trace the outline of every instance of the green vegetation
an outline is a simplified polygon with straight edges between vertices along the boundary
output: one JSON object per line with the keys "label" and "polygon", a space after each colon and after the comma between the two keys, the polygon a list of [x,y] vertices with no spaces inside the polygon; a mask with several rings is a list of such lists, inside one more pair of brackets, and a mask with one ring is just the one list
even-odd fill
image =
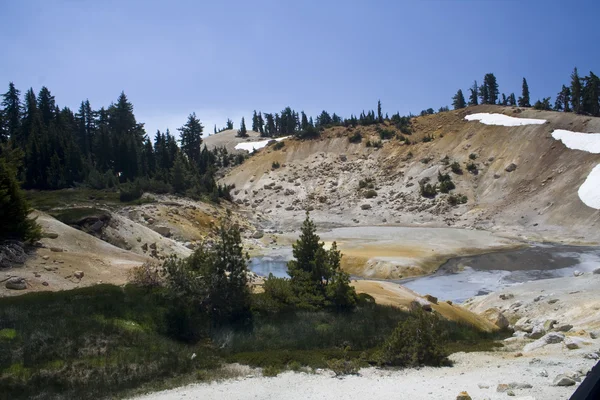
{"label": "green vegetation", "polygon": [[451,190],[455,189],[455,184],[453,183],[449,174],[444,174],[438,173],[439,189],[441,193],[447,193]]}
{"label": "green vegetation", "polygon": [[29,215],[31,209],[20,187],[17,177],[17,171],[20,165],[20,159],[21,153],[10,149],[6,146],[0,144],[0,222],[0,240],[7,239],[14,239],[30,241],[35,241],[41,237],[41,229]]}
{"label": "green vegetation", "polygon": [[452,194],[448,196],[447,200],[450,205],[455,206],[461,204],[466,204],[468,200],[467,196],[459,193],[460,194]]}
{"label": "green vegetation", "polygon": [[478,158],[477,154],[475,153],[470,153],[469,155],[469,159],[472,160],[474,160]]}
{"label": "green vegetation", "polygon": [[286,144],[282,141],[277,141],[279,142],[275,142],[272,147],[274,151],[275,149],[276,151],[282,149],[285,145]]}
{"label": "green vegetation", "polygon": [[420,160],[422,164],[427,164],[433,160],[433,157],[428,156],[426,157],[425,157]]}
{"label": "green vegetation", "polygon": [[430,142],[434,140],[434,136],[429,134],[423,137],[422,142],[424,142],[425,143]]}
{"label": "green vegetation", "polygon": [[362,136],[360,132],[359,131],[355,131],[353,134],[348,137],[349,142],[352,143],[360,143],[362,140]]}
{"label": "green vegetation", "polygon": [[477,174],[478,170],[478,168],[476,164],[472,162],[468,162],[470,163],[467,163],[466,168],[470,173]]}
{"label": "green vegetation", "polygon": [[377,133],[378,133],[381,140],[386,140],[394,138],[396,135],[396,133],[392,130],[387,128],[377,127]]}
{"label": "green vegetation", "polygon": [[274,161],[273,163],[272,161],[272,169],[276,169],[280,168],[281,165],[280,164],[278,161]]}
{"label": "green vegetation", "polygon": [[455,161],[450,164],[450,167],[453,173],[460,175],[462,174],[462,169],[459,163]]}
{"label": "green vegetation", "polygon": [[366,189],[364,188],[370,189],[374,189],[375,185],[375,180],[372,178],[364,178],[359,181],[359,189]]}
{"label": "green vegetation", "polygon": [[419,183],[421,196],[428,198],[434,198],[437,194],[437,190],[436,185],[431,185],[433,184],[429,183],[429,178],[423,178]]}

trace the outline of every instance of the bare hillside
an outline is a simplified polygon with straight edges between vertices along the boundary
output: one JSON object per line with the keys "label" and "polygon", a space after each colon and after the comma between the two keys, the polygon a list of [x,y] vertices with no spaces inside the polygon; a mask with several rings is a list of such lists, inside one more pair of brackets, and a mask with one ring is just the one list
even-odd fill
{"label": "bare hillside", "polygon": [[[600,119],[563,113],[485,105],[412,119],[413,134],[407,137],[411,143],[407,144],[395,138],[382,141],[382,148],[365,146],[367,141],[378,142],[378,127],[335,128],[327,129],[319,140],[310,141],[286,140],[283,148],[276,150],[269,146],[230,172],[224,179],[227,184],[235,184],[234,198],[237,203],[266,214],[273,228],[280,229],[296,227],[304,217],[304,210],[308,208],[316,221],[323,227],[383,224],[445,226],[484,229],[536,241],[547,240],[577,242],[595,242],[599,240],[598,211],[585,205],[578,197],[577,191],[595,165],[600,164],[600,155],[569,149],[551,137],[552,130],[561,129],[583,132],[600,132]],[[437,183],[439,173],[448,173],[457,187],[451,192],[465,194],[469,200],[464,205],[450,206],[446,194],[438,194],[434,199],[421,196],[419,183],[428,178],[432,184]],[[521,118],[535,118],[548,120],[545,124],[510,127],[489,125],[464,120],[466,115],[483,112],[504,114]],[[350,143],[349,137],[359,131],[363,137],[361,143]],[[462,171],[458,174],[451,171],[452,162],[459,162]],[[467,171],[468,163],[474,163],[477,170]],[[382,125],[380,128],[401,133],[390,126]],[[432,141],[424,142],[424,137],[432,137]]]}

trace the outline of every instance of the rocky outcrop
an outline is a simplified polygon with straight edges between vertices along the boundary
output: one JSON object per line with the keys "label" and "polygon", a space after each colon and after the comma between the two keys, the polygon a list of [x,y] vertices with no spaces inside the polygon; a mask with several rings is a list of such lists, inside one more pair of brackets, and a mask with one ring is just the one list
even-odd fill
{"label": "rocky outcrop", "polygon": [[0,246],[0,268],[8,268],[16,264],[22,264],[25,262],[27,255],[24,248],[24,243],[17,241],[4,241]]}
{"label": "rocky outcrop", "polygon": [[508,320],[502,312],[497,308],[491,308],[482,313],[482,316],[486,319],[491,322],[500,329],[507,329],[510,325]]}
{"label": "rocky outcrop", "polygon": [[5,286],[7,289],[16,290],[23,290],[27,288],[27,283],[25,279],[21,277],[11,277],[6,281]]}

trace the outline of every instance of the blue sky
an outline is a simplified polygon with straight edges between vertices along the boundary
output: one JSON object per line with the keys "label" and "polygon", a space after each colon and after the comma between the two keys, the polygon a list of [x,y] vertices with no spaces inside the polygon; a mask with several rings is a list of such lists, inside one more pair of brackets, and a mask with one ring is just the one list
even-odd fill
{"label": "blue sky", "polygon": [[193,110],[211,133],[215,123],[222,127],[229,116],[237,126],[242,115],[250,118],[253,109],[275,112],[287,106],[315,115],[323,109],[345,116],[375,107],[380,98],[385,112],[417,113],[424,108],[451,105],[451,98],[458,88],[465,90],[488,71],[496,74],[502,92],[520,94],[522,76],[527,78],[533,99],[556,95],[575,65],[583,75],[590,70],[600,74],[600,30],[597,24],[600,1],[463,0],[423,1],[312,1],[112,1],[64,0],[16,1],[0,0],[1,93],[12,80],[22,92],[32,86],[37,93],[43,84],[51,90],[59,104],[76,110],[80,102],[88,97],[94,108],[110,105],[123,89],[134,105],[136,116],[152,137],[157,129],[175,131]]}

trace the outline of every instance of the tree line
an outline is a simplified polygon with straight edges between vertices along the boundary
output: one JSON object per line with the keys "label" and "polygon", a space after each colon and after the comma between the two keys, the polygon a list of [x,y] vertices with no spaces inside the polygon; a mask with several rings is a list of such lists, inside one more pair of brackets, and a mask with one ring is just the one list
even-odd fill
{"label": "tree line", "polygon": [[[557,95],[553,107],[551,103],[551,97],[545,97],[536,101],[533,105],[534,109],[561,111],[600,117],[600,78],[591,71],[587,76],[580,76],[576,67],[571,74],[569,85],[563,85]],[[495,104],[508,106],[531,107],[529,87],[525,77],[522,81],[522,94],[517,99],[514,93],[500,95],[498,83],[493,73],[489,73],[484,76],[483,85],[478,85],[477,80],[469,89],[468,102],[461,88],[452,98],[454,110],[480,104]]]}
{"label": "tree line", "polygon": [[7,92],[3,94],[0,110],[0,141],[5,147],[22,152],[22,163],[16,166],[17,175],[26,189],[59,189],[84,184],[100,189],[131,183],[144,186],[151,186],[156,192],[171,192],[201,196],[208,195],[215,199],[228,196],[228,191],[216,183],[215,174],[217,168],[241,161],[223,149],[208,150],[202,141],[203,126],[194,113],[190,114],[186,123],[178,129],[180,136],[179,141],[168,129],[164,132],[157,131],[153,140],[145,133],[144,124],[136,120],[132,105],[123,91],[114,104],[94,110],[88,100],[82,101],[78,111],[74,112],[67,107],[59,107],[49,89],[43,86],[37,95],[32,89],[27,90],[22,100],[20,92],[11,81]]}

